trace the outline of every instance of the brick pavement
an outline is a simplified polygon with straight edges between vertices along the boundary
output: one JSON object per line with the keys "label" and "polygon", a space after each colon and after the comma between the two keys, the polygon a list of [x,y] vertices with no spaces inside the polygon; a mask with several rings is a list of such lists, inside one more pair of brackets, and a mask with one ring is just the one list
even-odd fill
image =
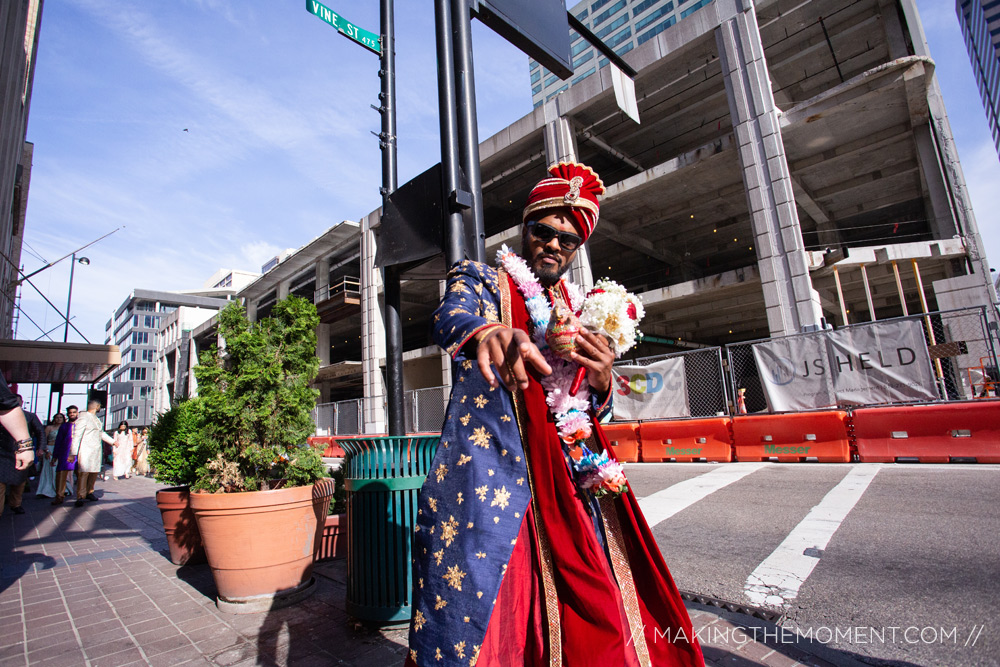
{"label": "brick pavement", "polygon": [[[356,665],[401,665],[406,651],[406,630],[372,630],[350,621],[344,609],[346,571],[343,560],[317,564],[317,593],[293,607],[252,615],[229,615],[215,608],[213,579],[207,565],[177,567],[170,562],[154,495],[159,485],[147,477],[97,483],[99,500],[76,509],[71,501],[54,508],[48,501],[26,493],[23,515],[14,516],[8,511],[0,517],[0,665],[6,667],[203,666],[217,667]],[[702,639],[706,658],[711,667],[816,665],[856,665],[851,656],[805,642],[758,642],[750,637],[777,637],[777,627],[763,621],[695,604],[688,604],[694,625]]]}

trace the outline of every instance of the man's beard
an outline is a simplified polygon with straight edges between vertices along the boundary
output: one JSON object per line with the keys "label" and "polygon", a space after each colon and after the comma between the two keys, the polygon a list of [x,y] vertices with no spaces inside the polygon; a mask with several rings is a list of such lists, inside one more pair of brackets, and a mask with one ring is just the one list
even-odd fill
{"label": "man's beard", "polygon": [[[529,244],[525,238],[522,242],[521,256],[528,262],[530,267],[542,286],[547,287],[551,287],[557,284],[562,276],[569,270],[570,262],[563,263],[562,258],[556,255],[541,253],[536,257],[532,259]],[[553,258],[557,263],[557,268],[548,268],[537,265],[537,261],[546,257]]]}

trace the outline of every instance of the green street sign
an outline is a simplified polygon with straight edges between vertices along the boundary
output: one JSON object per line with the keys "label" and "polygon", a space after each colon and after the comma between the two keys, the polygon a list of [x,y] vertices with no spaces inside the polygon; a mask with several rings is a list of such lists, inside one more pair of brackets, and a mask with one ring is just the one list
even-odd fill
{"label": "green street sign", "polygon": [[316,16],[338,30],[341,34],[371,51],[377,55],[381,55],[380,35],[363,29],[349,22],[342,16],[315,0],[306,0],[306,7],[308,12]]}

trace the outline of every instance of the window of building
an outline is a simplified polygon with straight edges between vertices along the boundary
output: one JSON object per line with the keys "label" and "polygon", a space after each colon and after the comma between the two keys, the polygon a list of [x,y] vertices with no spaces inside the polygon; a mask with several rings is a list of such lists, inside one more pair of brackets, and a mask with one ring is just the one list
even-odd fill
{"label": "window of building", "polygon": [[540,71],[536,71],[531,74],[530,81],[531,84],[534,84],[540,81],[541,75]]}
{"label": "window of building", "polygon": [[581,65],[586,62],[590,60],[594,57],[594,51],[592,50],[583,55],[572,64],[573,69],[576,70]]}
{"label": "window of building", "polygon": [[637,32],[642,30],[661,17],[666,15],[673,10],[672,2],[667,6],[661,7],[647,15],[635,23],[635,29]]}
{"label": "window of building", "polygon": [[[633,7],[632,12],[633,17],[635,17],[656,4],[661,0],[644,0]],[[671,1],[669,4],[672,9],[673,5]]]}
{"label": "window of building", "polygon": [[632,36],[632,32],[631,28],[626,28],[611,38],[606,42],[609,47],[613,48],[617,46],[627,39],[628,39]]}
{"label": "window of building", "polygon": [[675,23],[676,22],[676,18],[672,16],[644,33],[638,36],[636,40],[639,45],[644,43]]}
{"label": "window of building", "polygon": [[696,4],[681,12],[681,19],[685,18],[696,11],[702,8],[714,0],[700,0]]}
{"label": "window of building", "polygon": [[628,14],[624,14],[594,34],[599,38],[603,39],[604,37],[623,25],[628,21]]}
{"label": "window of building", "polygon": [[580,81],[596,72],[596,66],[591,66],[587,71],[574,78],[570,83],[574,85]]}
{"label": "window of building", "polygon": [[611,0],[597,0],[591,4],[590,11],[596,11],[607,4]]}
{"label": "window of building", "polygon": [[613,5],[613,6],[594,17],[592,25],[595,27],[609,18],[614,14],[626,7],[627,3],[626,0],[620,0]]}

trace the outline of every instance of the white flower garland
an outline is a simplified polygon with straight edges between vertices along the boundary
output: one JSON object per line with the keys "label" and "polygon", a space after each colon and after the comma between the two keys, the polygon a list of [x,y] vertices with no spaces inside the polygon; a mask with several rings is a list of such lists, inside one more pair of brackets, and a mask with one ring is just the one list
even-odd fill
{"label": "white flower garland", "polygon": [[[552,374],[540,380],[546,396],[546,402],[554,418],[560,438],[568,447],[583,446],[583,458],[573,464],[577,484],[582,488],[600,495],[607,492],[620,493],[626,487],[622,464],[608,459],[606,454],[594,454],[582,444],[592,434],[592,424],[587,411],[590,407],[589,386],[585,380],[575,395],[571,395],[570,390],[579,364],[562,359],[551,350],[545,339],[552,309],[544,289],[526,262],[504,244],[497,253],[497,261],[511,277],[523,297],[533,325],[532,339],[552,369]],[[564,281],[572,310],[577,311],[584,306],[584,296],[581,289],[568,281]]]}

